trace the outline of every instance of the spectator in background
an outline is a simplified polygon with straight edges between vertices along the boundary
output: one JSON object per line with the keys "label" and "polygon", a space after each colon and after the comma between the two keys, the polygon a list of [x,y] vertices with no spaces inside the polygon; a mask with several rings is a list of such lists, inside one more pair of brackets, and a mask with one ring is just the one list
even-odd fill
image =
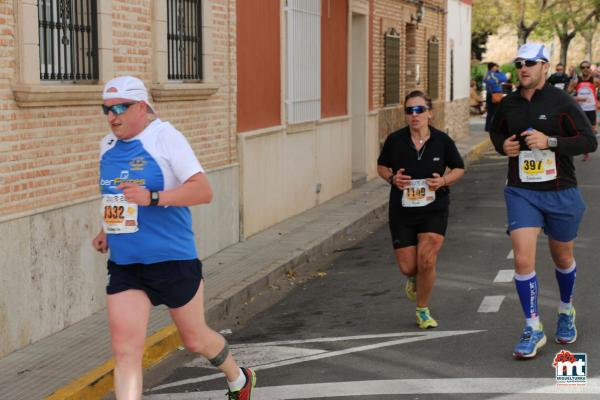
{"label": "spectator in background", "polygon": [[[571,77],[565,73],[565,68],[563,64],[560,63],[555,66],[555,72],[548,78],[548,82],[554,86],[560,89],[567,91]],[[574,70],[575,69],[571,68],[572,72],[574,75]]]}
{"label": "spectator in background", "polygon": [[480,115],[484,113],[485,111],[483,106],[484,102],[477,89],[476,81],[471,80],[470,85],[470,108],[472,114]]}
{"label": "spectator in background", "polygon": [[[597,116],[598,90],[600,87],[600,79],[593,74],[591,68],[591,63],[588,61],[582,61],[580,64],[581,76],[574,75],[569,84],[569,91],[571,92],[576,91],[575,98],[588,118],[595,133],[597,130]],[[589,154],[585,152],[583,159],[584,162],[589,159]]]}
{"label": "spectator in background", "polygon": [[508,81],[506,75],[499,70],[499,65],[493,62],[488,62],[488,72],[484,78],[484,82],[486,85],[486,104],[487,112],[485,129],[488,133],[491,127],[492,120],[498,104],[501,100],[503,95],[502,83]]}
{"label": "spectator in background", "polygon": [[511,79],[511,72],[506,72],[505,75],[508,81],[501,83],[502,91],[506,96],[506,94],[510,94],[513,90],[513,85]]}

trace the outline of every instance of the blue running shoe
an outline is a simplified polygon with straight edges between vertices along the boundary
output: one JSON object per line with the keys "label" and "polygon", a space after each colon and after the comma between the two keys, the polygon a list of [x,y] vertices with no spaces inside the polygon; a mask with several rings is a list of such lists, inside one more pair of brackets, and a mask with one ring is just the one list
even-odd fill
{"label": "blue running shoe", "polygon": [[543,327],[540,326],[540,330],[534,330],[531,326],[526,326],[523,331],[519,342],[515,348],[513,352],[513,356],[517,358],[533,358],[537,354],[537,350],[546,344],[546,337],[543,331]]}
{"label": "blue running shoe", "polygon": [[575,324],[575,319],[576,315],[575,308],[572,308],[570,313],[559,313],[558,317],[555,340],[558,343],[563,344],[567,344],[575,342],[577,338],[577,330]]}

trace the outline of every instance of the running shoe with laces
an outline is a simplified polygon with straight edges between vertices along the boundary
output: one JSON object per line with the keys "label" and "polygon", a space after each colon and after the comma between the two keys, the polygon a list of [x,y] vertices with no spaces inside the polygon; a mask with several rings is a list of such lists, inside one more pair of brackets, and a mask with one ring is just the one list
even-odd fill
{"label": "running shoe with laces", "polygon": [[233,392],[229,390],[227,394],[229,400],[251,400],[251,393],[256,384],[256,374],[252,369],[248,368],[241,367],[241,369],[244,374],[246,378],[246,383],[243,388],[238,391]]}
{"label": "running shoe with laces", "polygon": [[555,339],[556,342],[562,344],[569,344],[575,342],[577,338],[577,330],[575,325],[575,321],[576,313],[574,306],[569,313],[558,313],[558,318]]}
{"label": "running shoe with laces", "polygon": [[546,344],[546,337],[543,331],[543,328],[540,323],[540,330],[535,330],[530,326],[526,326],[523,331],[519,342],[516,346],[513,352],[513,356],[517,358],[534,358],[540,348]]}
{"label": "running shoe with laces", "polygon": [[425,307],[423,308],[417,308],[416,313],[416,318],[417,324],[421,329],[425,329],[436,328],[438,325],[437,321],[431,317],[429,308]]}
{"label": "running shoe with laces", "polygon": [[405,287],[405,292],[407,296],[407,298],[411,301],[416,301],[417,296],[416,289],[417,291],[416,284],[416,277],[408,277],[407,280]]}

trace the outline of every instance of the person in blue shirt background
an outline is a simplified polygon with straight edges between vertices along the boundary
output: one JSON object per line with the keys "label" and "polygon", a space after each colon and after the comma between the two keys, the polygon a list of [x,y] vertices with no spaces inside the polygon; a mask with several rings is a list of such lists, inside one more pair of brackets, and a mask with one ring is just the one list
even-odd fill
{"label": "person in blue shirt background", "polygon": [[507,82],[508,78],[503,72],[499,71],[499,65],[493,62],[488,62],[488,71],[483,80],[486,85],[486,105],[487,111],[485,127],[486,132],[490,131],[492,119],[496,110],[497,104],[492,101],[492,93],[503,93],[502,83]]}

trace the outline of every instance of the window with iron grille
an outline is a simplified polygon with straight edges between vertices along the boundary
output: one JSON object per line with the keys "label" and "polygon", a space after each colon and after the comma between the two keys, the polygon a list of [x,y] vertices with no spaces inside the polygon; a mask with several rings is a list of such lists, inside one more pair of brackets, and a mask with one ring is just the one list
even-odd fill
{"label": "window with iron grille", "polygon": [[98,79],[97,0],[38,0],[38,10],[40,65],[40,79],[44,81],[93,81]]}
{"label": "window with iron grille", "polygon": [[400,38],[398,33],[392,28],[385,36],[385,62],[384,85],[384,101],[385,105],[391,105],[400,103],[399,91],[400,85]]}
{"label": "window with iron grille", "polygon": [[433,100],[438,99],[439,95],[439,41],[435,37],[428,41],[428,67],[427,71],[428,79],[428,93],[429,97]]}
{"label": "window with iron grille", "polygon": [[168,80],[202,80],[202,35],[201,0],[167,0],[167,30],[168,52]]}

